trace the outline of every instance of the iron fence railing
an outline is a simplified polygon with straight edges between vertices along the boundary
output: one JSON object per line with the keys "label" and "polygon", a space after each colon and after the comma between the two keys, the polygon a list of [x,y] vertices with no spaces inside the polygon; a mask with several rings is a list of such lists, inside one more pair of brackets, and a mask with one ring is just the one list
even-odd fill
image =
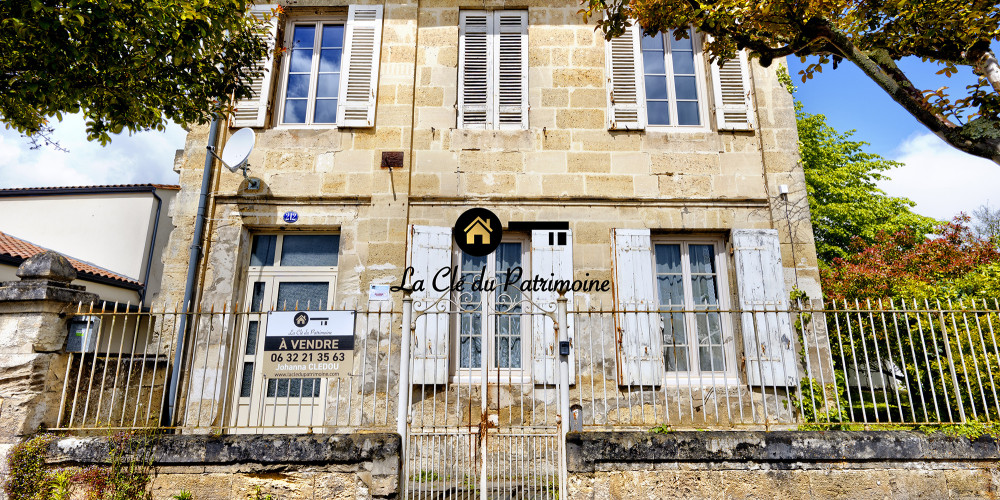
{"label": "iron fence railing", "polygon": [[[750,309],[694,308],[621,309],[592,302],[592,307],[563,313],[553,307],[550,324],[530,319],[543,314],[524,312],[521,350],[539,337],[532,325],[568,325],[571,344],[568,387],[531,378],[532,360],[526,358],[521,374],[511,368],[488,374],[459,369],[462,363],[453,358],[444,385],[415,383],[410,360],[417,350],[413,311],[386,306],[355,311],[355,362],[348,376],[318,379],[264,380],[259,369],[257,329],[267,312],[204,308],[191,311],[176,309],[141,311],[127,305],[81,306],[76,317],[84,331],[94,331],[94,339],[68,355],[63,376],[56,430],[71,431],[165,427],[191,432],[343,432],[375,428],[406,430],[407,422],[432,429],[454,423],[471,427],[479,424],[480,395],[495,389],[496,412],[501,422],[528,422],[548,416],[570,428],[649,428],[665,425],[677,428],[794,427],[805,425],[828,427],[943,424],[1000,421],[1000,306],[995,298],[958,301],[842,301]],[[169,374],[179,368],[182,376],[174,422],[167,418]],[[189,326],[185,352],[176,360],[177,326],[183,314]],[[454,325],[467,311],[434,312],[452,319],[439,324]],[[435,404],[464,409],[463,416],[442,415]],[[633,349],[635,324],[645,338],[640,349]],[[504,414],[504,402],[517,405],[517,416]],[[456,331],[450,331],[450,343],[458,342]],[[756,345],[765,355],[748,353]],[[448,355],[461,356],[457,346]],[[406,396],[400,406],[401,385]]]}

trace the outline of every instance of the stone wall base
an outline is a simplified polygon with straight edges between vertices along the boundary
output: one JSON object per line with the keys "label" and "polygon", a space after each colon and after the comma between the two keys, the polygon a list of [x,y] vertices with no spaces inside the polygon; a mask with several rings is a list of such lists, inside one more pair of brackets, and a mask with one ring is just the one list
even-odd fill
{"label": "stone wall base", "polygon": [[727,499],[910,499],[986,499],[997,498],[1000,474],[996,465],[978,467],[967,464],[935,464],[935,468],[904,468],[886,465],[874,468],[733,469],[725,470],[650,470],[604,471],[589,473],[570,473],[567,498],[571,500],[636,499]]}
{"label": "stone wall base", "polygon": [[395,497],[395,490],[388,495],[379,495],[371,486],[371,474],[363,471],[335,470],[325,467],[294,467],[277,472],[253,471],[234,471],[216,467],[199,468],[175,467],[168,470],[160,469],[152,482],[152,495],[154,500],[169,500],[183,490],[192,493],[194,500],[233,500],[256,499],[258,490],[262,499],[269,495],[274,499],[319,500],[323,499],[346,500]]}

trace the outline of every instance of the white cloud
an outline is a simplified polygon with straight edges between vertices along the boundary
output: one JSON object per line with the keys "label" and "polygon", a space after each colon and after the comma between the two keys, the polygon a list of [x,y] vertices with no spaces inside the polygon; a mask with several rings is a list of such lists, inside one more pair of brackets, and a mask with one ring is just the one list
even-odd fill
{"label": "white cloud", "polygon": [[894,169],[886,173],[892,179],[879,184],[889,195],[906,197],[917,203],[915,212],[938,219],[949,220],[962,211],[970,215],[972,210],[989,201],[992,206],[1000,205],[1000,165],[987,160],[969,155],[954,148],[929,132],[922,132],[911,135],[900,143],[896,150],[894,160],[904,163],[905,167]]}
{"label": "white cloud", "polygon": [[172,170],[175,151],[183,146],[186,133],[181,127],[171,124],[165,132],[150,131],[114,136],[108,147],[102,147],[99,142],[90,142],[86,140],[84,119],[79,115],[71,115],[55,125],[54,137],[69,153],[45,147],[35,150],[30,150],[29,141],[12,130],[0,130],[0,187],[27,187],[148,183],[177,184],[178,176]]}

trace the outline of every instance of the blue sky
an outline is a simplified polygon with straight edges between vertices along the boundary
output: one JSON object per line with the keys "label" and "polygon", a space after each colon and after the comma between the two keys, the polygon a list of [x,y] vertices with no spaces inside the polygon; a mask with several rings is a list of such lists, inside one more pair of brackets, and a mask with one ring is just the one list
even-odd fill
{"label": "blue sky", "polygon": [[[917,202],[917,212],[940,219],[949,219],[960,211],[968,212],[988,201],[994,207],[1000,205],[1000,165],[956,151],[931,134],[851,64],[843,64],[836,70],[829,68],[803,84],[797,74],[803,67],[796,57],[788,60],[790,72],[798,88],[796,98],[803,102],[807,112],[826,115],[831,126],[841,131],[856,129],[855,139],[871,143],[870,150],[887,158],[903,162],[907,166],[888,172],[892,179],[880,185],[891,195],[907,197]],[[115,137],[111,145],[105,148],[85,140],[83,119],[71,116],[57,126],[56,137],[71,152],[65,153],[49,149],[29,150],[26,142],[13,131],[0,129],[0,187],[16,187],[135,183],[177,183],[177,176],[172,170],[175,150],[183,147],[186,132],[174,124],[165,133],[149,132]],[[905,71],[915,70],[917,84],[932,88],[946,85],[961,89],[971,80],[971,74],[950,79],[934,75],[935,69],[916,60],[900,63]]]}

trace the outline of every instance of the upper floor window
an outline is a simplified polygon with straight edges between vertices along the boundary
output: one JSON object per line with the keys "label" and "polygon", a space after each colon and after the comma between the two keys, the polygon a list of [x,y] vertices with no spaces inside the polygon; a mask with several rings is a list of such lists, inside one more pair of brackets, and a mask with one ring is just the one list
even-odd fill
{"label": "upper floor window", "polygon": [[[253,97],[236,102],[231,121],[232,126],[264,127],[269,121],[279,126],[298,127],[374,127],[382,24],[382,6],[349,6],[346,18],[343,14],[318,17],[291,17],[285,20],[284,50],[277,65],[272,51],[258,64],[263,75],[252,83]],[[276,15],[272,20],[272,30],[261,35],[274,40],[278,32],[279,19]],[[274,66],[278,67],[281,78],[274,79]],[[272,85],[277,86],[277,92],[272,92]]]}
{"label": "upper floor window", "polygon": [[519,10],[477,11],[463,10],[460,14],[458,105],[458,128],[473,129],[527,129],[528,92],[527,84],[527,11]]}
{"label": "upper floor window", "polygon": [[[608,104],[609,128],[635,130],[653,126],[667,126],[681,128],[704,128],[708,125],[709,94],[705,87],[705,66],[701,48],[701,35],[688,28],[679,40],[676,31],[649,36],[643,35],[640,27],[633,25],[621,36],[607,42]],[[715,64],[710,65],[714,98],[716,122],[719,129],[753,129],[753,115],[750,103],[749,71],[745,54],[740,53],[736,58],[724,61],[722,68]]]}
{"label": "upper floor window", "polygon": [[287,66],[281,102],[280,122],[284,124],[335,124],[337,120],[337,101],[341,76],[341,65],[343,52],[344,32],[344,23],[329,23],[321,21],[292,23],[288,31],[289,39],[285,45],[290,48],[286,62]]}

